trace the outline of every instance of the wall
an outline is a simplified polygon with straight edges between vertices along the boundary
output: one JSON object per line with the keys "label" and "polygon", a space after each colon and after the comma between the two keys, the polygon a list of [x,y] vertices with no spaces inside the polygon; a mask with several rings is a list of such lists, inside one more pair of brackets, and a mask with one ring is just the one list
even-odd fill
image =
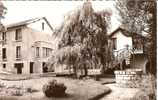
{"label": "wall", "polygon": [[[28,63],[33,62],[34,62],[33,72],[36,73],[42,73],[43,71],[43,65],[42,63],[47,61],[48,57],[43,57],[43,47],[47,47],[48,48],[53,49],[52,40],[51,35],[47,34],[44,33],[36,30],[29,27],[28,26],[25,30],[25,33],[29,34],[27,36],[27,40],[30,40],[27,43],[27,51],[30,51],[28,55],[27,54],[28,62]],[[40,49],[40,56],[38,59],[35,54],[36,54],[36,47],[39,47]],[[28,67],[30,68],[29,65]]]}
{"label": "wall", "polygon": [[118,33],[114,34],[115,35],[111,37],[113,38],[117,38],[116,42],[117,40],[117,47],[116,51],[121,50],[119,49],[123,49],[127,46],[125,45],[129,45],[129,47],[132,47],[132,38],[130,37],[128,37],[124,35],[119,31]]}
{"label": "wall", "polygon": [[[16,73],[17,72],[15,68],[14,67],[14,63],[23,63],[24,60],[26,60],[27,51],[25,51],[26,47],[24,44],[25,44],[25,40],[24,38],[25,36],[22,37],[22,41],[16,41],[15,38],[15,30],[16,28],[9,30],[6,32],[6,43],[4,45],[1,43],[2,48],[6,48],[7,61],[6,59],[6,61],[2,61],[2,56],[1,54],[0,60],[1,58],[1,65],[2,67],[3,63],[6,63],[7,64],[5,69],[3,70],[6,70],[10,72]],[[16,46],[21,46],[22,54],[25,54],[23,55],[22,55],[22,59],[19,61],[16,60]],[[22,28],[22,34],[23,32],[24,27],[20,27]],[[1,52],[2,54],[2,49],[1,48]],[[2,33],[1,35],[0,37],[2,37]]]}
{"label": "wall", "polygon": [[[29,27],[38,31],[42,32],[46,34],[52,35],[53,32],[52,31],[44,19],[42,19],[34,23],[29,24],[28,27]],[[44,23],[44,31],[42,28],[42,23]]]}
{"label": "wall", "polygon": [[[30,62],[35,62],[34,67],[34,72],[37,73],[42,73],[42,63],[44,60],[45,62],[47,58],[42,58],[42,55],[40,59],[35,59],[35,50],[34,50],[36,46],[35,47],[35,42],[37,41],[41,41],[40,45],[40,48],[45,47],[52,48],[52,45],[51,36],[42,32],[37,31],[33,29],[29,28],[25,26],[22,27],[22,41],[15,41],[15,30],[16,28],[11,29],[7,31],[7,43],[3,45],[2,46],[2,41],[0,45],[1,47],[2,48],[6,48],[7,50],[7,61],[2,61],[2,50],[1,48],[0,51],[0,69],[3,70],[8,71],[13,73],[17,73],[17,69],[14,66],[15,63],[23,63],[22,73],[25,74],[29,74],[30,72]],[[21,59],[17,61],[16,58],[16,46],[21,46],[21,51],[22,57]],[[6,69],[2,68],[3,63],[6,63]],[[2,34],[0,34],[0,37],[2,37]],[[42,50],[41,48],[41,52],[42,54]]]}
{"label": "wall", "polygon": [[142,71],[141,69],[130,69],[126,70],[119,70],[118,72],[118,70],[114,72],[115,74],[115,78],[117,86],[122,87],[128,88],[126,87],[131,88],[137,88],[138,86],[137,87],[137,82],[141,79]]}

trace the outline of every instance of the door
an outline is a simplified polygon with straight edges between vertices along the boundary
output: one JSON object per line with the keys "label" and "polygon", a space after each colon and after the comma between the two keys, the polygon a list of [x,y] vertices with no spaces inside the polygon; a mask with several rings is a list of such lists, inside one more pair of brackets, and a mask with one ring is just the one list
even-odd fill
{"label": "door", "polygon": [[43,69],[43,73],[49,72],[48,71],[48,69],[45,62],[44,61],[42,65]]}
{"label": "door", "polygon": [[34,63],[32,62],[30,62],[30,73],[33,73],[33,67]]}
{"label": "door", "polygon": [[17,74],[22,74],[23,63],[17,63],[16,62],[15,67],[17,70]]}

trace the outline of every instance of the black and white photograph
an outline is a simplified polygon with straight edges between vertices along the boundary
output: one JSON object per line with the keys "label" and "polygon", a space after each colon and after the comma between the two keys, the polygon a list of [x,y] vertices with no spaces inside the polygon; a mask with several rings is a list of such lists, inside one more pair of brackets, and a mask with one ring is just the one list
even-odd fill
{"label": "black and white photograph", "polygon": [[0,100],[157,100],[157,0],[0,0]]}

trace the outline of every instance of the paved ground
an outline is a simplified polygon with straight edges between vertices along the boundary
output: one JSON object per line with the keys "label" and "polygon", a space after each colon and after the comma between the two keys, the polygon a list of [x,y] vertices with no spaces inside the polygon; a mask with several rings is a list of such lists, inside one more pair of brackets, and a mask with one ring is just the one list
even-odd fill
{"label": "paved ground", "polygon": [[106,84],[108,85],[104,85],[110,88],[112,89],[110,90],[112,90],[110,94],[106,95],[101,99],[99,100],[125,100],[135,97],[133,96],[137,94],[136,93],[140,90],[137,88],[125,88],[117,87],[116,84]]}

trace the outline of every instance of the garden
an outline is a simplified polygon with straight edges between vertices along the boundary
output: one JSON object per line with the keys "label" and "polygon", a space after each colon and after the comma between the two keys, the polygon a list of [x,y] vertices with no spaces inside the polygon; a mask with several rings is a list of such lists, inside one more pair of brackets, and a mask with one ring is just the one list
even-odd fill
{"label": "garden", "polygon": [[106,94],[110,93],[110,88],[106,87],[107,86],[102,85],[98,82],[93,80],[94,79],[87,79],[83,80],[67,78],[63,77],[45,77],[41,78],[25,80],[13,81],[1,80],[1,85],[0,90],[1,88],[0,95],[1,95],[0,100],[52,100],[53,97],[53,100],[93,100],[97,98],[99,99],[101,97]]}

